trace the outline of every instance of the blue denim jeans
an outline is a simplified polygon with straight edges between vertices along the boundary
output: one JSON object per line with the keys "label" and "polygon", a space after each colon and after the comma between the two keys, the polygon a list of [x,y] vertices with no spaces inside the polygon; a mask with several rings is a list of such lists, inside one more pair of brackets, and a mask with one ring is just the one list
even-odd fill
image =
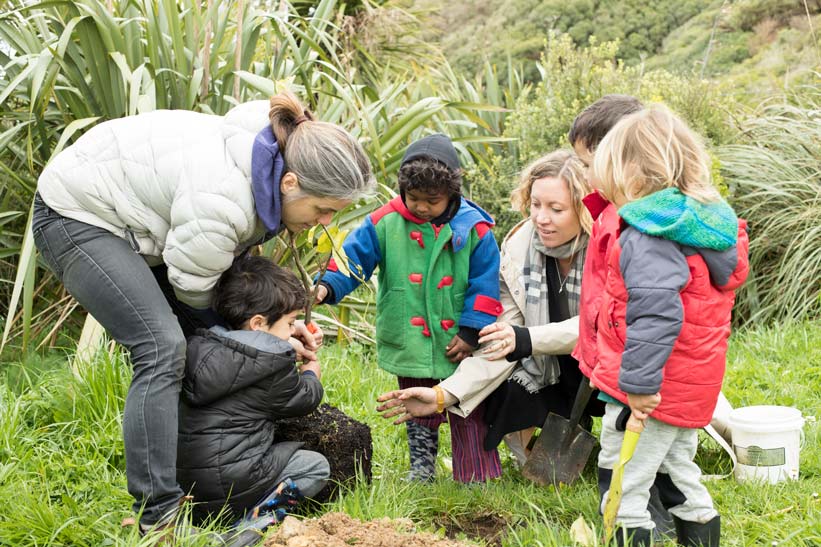
{"label": "blue denim jeans", "polygon": [[176,301],[164,275],[165,268],[152,269],[127,241],[103,229],[64,217],[52,210],[36,194],[32,227],[35,243],[43,259],[69,292],[108,332],[113,338],[130,352],[133,374],[124,409],[123,426],[128,490],[135,500],[134,512],[142,511],[141,523],[154,524],[175,508],[183,493],[176,480],[179,392],[184,369],[186,346],[184,332],[213,324],[214,312],[201,312]]}

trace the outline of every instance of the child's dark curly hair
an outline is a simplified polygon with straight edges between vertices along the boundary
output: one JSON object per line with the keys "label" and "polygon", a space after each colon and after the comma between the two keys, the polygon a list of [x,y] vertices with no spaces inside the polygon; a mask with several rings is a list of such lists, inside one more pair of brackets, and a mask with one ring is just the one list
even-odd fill
{"label": "child's dark curly hair", "polygon": [[452,170],[438,161],[428,158],[419,158],[409,161],[401,166],[398,173],[399,188],[403,194],[409,190],[418,190],[428,194],[446,192],[450,200],[461,194],[462,170]]}
{"label": "child's dark curly hair", "polygon": [[267,324],[271,325],[284,315],[297,310],[303,310],[307,303],[308,297],[305,289],[294,273],[273,263],[270,259],[259,256],[246,256],[237,259],[227,271],[222,274],[215,288],[213,307],[232,329],[241,330],[246,321],[258,314],[265,316]]}

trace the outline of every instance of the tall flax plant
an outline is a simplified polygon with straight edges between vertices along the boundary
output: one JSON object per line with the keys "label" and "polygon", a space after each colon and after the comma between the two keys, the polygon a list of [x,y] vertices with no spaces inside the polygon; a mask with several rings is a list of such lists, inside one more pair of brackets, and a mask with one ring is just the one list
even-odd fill
{"label": "tall flax plant", "polygon": [[746,123],[744,138],[747,144],[724,146],[719,151],[723,173],[731,188],[733,203],[739,215],[749,221],[750,251],[750,277],[739,295],[737,309],[743,320],[766,322],[785,319],[805,319],[818,320],[821,316],[821,162],[821,97],[816,88],[793,97],[793,104],[782,98],[780,102],[767,105]]}
{"label": "tall flax plant", "polygon": [[[466,120],[459,123],[450,123],[442,129],[453,135],[460,144],[477,143],[481,145],[483,153],[491,151],[497,154],[516,154],[515,138],[498,136],[503,133],[508,114],[514,109],[518,98],[530,92],[531,84],[523,82],[523,68],[509,57],[504,73],[489,62],[485,62],[481,72],[477,73],[472,79],[456,73],[449,64],[443,63],[433,69],[438,77],[429,81],[431,93],[453,94],[463,98],[468,103],[482,106],[470,112]],[[487,169],[487,154],[479,154],[477,148],[473,148],[474,158],[480,166]]]}
{"label": "tall flax plant", "polygon": [[[441,88],[443,95],[416,93],[415,74],[408,73],[410,64],[387,63],[376,86],[374,65],[367,70],[370,85],[362,84],[361,73],[344,50],[347,43],[339,4],[332,0],[317,1],[310,16],[302,17],[286,3],[279,2],[276,11],[260,12],[253,2],[201,2],[190,0],[123,0],[104,3],[93,0],[55,1],[39,4],[11,0],[0,18],[0,40],[9,46],[0,48],[0,145],[0,202],[5,213],[0,219],[0,258],[18,258],[0,265],[0,275],[12,289],[0,299],[8,304],[1,348],[15,325],[15,312],[22,301],[21,331],[25,348],[38,310],[32,305],[36,293],[52,303],[66,295],[37,290],[36,253],[29,237],[27,221],[37,176],[52,157],[91,126],[105,120],[163,108],[188,109],[221,115],[238,102],[271,95],[283,81],[300,93],[325,120],[343,125],[354,133],[365,146],[386,193],[407,141],[430,129],[443,127],[450,121],[466,123],[486,106],[463,100],[452,88]],[[68,316],[58,308],[37,325],[41,332],[53,331],[52,318]],[[352,223],[369,212],[369,207],[357,207],[345,220]],[[476,124],[477,132],[493,132],[488,124]]]}
{"label": "tall flax plant", "polygon": [[259,88],[249,85],[236,86],[242,77],[248,85],[256,78],[265,81],[291,79],[315,108],[318,94],[338,91],[322,80],[321,72],[329,72],[331,80],[339,80],[344,89],[352,87],[348,77],[337,68],[342,65],[336,57],[336,2],[327,0],[318,3],[312,17],[305,19],[283,11],[264,13],[248,8],[242,16],[236,12],[243,3],[200,2],[191,0],[132,0],[113,3],[113,10],[98,0],[82,0],[37,4],[9,2],[10,10],[0,16],[0,38],[10,47],[0,49],[0,110],[3,122],[0,143],[5,144],[0,171],[6,176],[4,191],[11,195],[3,204],[20,212],[27,208],[37,175],[52,156],[94,123],[160,108],[197,110],[220,115],[239,102],[259,96]]}

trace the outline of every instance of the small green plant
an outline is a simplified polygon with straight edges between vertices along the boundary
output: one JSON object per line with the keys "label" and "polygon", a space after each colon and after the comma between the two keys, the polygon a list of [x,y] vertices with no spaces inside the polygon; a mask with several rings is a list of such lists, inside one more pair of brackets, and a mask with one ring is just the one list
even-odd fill
{"label": "small green plant", "polygon": [[[329,227],[320,225],[308,230],[307,237],[317,255],[317,274],[313,280],[304,265],[293,234],[290,234],[288,244],[294,264],[300,275],[301,280],[309,296],[305,311],[305,322],[310,332],[316,332],[317,328],[312,322],[312,310],[316,300],[317,290],[322,279],[333,261],[341,274],[348,276],[354,275],[361,280],[361,275],[350,271],[348,258],[343,247],[344,241],[349,231],[333,225]],[[318,228],[320,233],[317,237]]]}

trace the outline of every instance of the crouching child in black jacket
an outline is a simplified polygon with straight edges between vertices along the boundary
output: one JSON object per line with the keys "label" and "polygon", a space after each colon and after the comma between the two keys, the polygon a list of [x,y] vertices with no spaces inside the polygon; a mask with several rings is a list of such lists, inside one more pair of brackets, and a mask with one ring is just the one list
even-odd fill
{"label": "crouching child in black jacket", "polygon": [[300,449],[301,443],[275,441],[275,419],[309,414],[318,406],[323,395],[318,361],[306,362],[297,367],[295,350],[289,342],[296,317],[302,313],[307,301],[306,291],[294,274],[261,257],[246,257],[237,260],[221,277],[216,288],[214,308],[233,330],[217,327],[200,331],[188,340],[186,366],[180,399],[177,474],[180,485],[195,498],[194,517],[201,518],[227,508],[234,517],[256,517],[261,507],[283,516],[283,509],[302,497],[312,497],[324,487],[330,474],[328,462],[322,454]]}

